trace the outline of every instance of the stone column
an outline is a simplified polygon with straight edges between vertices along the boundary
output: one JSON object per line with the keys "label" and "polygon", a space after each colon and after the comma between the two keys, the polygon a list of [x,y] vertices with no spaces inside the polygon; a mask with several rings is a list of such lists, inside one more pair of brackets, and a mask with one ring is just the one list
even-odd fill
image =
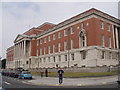
{"label": "stone column", "polygon": [[21,43],[21,58],[22,56],[22,41]]}
{"label": "stone column", "polygon": [[14,46],[14,58],[16,58],[16,43]]}
{"label": "stone column", "polygon": [[29,56],[31,56],[31,42],[30,40],[29,52]]}
{"label": "stone column", "polygon": [[115,34],[114,29],[114,25],[112,25],[113,37],[113,43],[115,49]]}
{"label": "stone column", "polygon": [[26,40],[24,40],[24,56],[26,56]]}
{"label": "stone column", "polygon": [[16,57],[18,57],[18,43],[16,46]]}
{"label": "stone column", "polygon": [[87,46],[87,36],[85,34],[85,46]]}
{"label": "stone column", "polygon": [[21,43],[21,54],[23,58],[23,40]]}
{"label": "stone column", "polygon": [[21,43],[19,43],[19,57],[21,57]]}
{"label": "stone column", "polygon": [[119,48],[118,37],[118,30],[116,26],[115,30],[116,34],[116,40],[117,48]]}
{"label": "stone column", "polygon": [[19,56],[19,42],[18,44],[18,58]]}
{"label": "stone column", "polygon": [[20,47],[20,42],[19,45],[19,58],[20,56],[20,52],[21,54]]}
{"label": "stone column", "polygon": [[[22,59],[24,54],[23,53],[23,40],[21,43],[21,57]],[[23,58],[21,62],[21,63],[23,67]]]}

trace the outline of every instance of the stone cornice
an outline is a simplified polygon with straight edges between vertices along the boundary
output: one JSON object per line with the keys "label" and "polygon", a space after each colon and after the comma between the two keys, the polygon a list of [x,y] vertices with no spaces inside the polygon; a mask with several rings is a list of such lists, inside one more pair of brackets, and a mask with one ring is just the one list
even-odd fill
{"label": "stone cornice", "polygon": [[[24,39],[24,38],[33,39],[31,38],[36,38],[36,35],[30,35],[32,36],[18,34],[18,35],[14,41],[14,43],[16,43]],[[19,40],[18,38],[21,36],[21,38]],[[17,41],[17,39],[18,39],[18,40]]]}
{"label": "stone cornice", "polygon": [[111,21],[119,25],[120,25],[119,22],[120,24],[120,20],[111,16],[110,16],[106,14],[105,15],[101,12],[98,12],[93,10],[87,13],[85,13],[79,14],[76,18],[76,16],[65,21],[57,25],[52,28],[45,31],[44,31],[35,37],[39,37],[44,35],[50,32],[55,31],[55,30],[67,25],[71,23],[79,20],[89,16],[92,15],[94,15],[99,16],[103,18]]}
{"label": "stone cornice", "polygon": [[109,20],[120,25],[120,20],[116,18],[106,15],[102,15],[104,14],[98,12],[92,11],[93,13],[94,14],[98,16],[102,16],[101,17]]}

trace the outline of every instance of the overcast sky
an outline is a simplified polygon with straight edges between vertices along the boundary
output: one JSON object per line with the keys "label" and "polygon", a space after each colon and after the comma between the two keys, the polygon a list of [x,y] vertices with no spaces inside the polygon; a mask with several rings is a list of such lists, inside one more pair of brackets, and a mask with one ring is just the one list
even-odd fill
{"label": "overcast sky", "polygon": [[[98,9],[115,17],[118,17],[118,2],[35,2],[31,1],[33,2],[5,2],[0,3],[0,9],[2,9],[2,12],[0,13],[0,17],[2,17],[2,21],[0,21],[0,23],[2,26],[2,28],[0,32],[1,40],[0,39],[0,44],[2,43],[2,46],[0,45],[0,54],[4,59],[6,56],[6,49],[14,44],[13,42],[18,34],[21,34],[33,27],[37,27],[46,22],[51,22],[49,23],[57,24],[65,20],[70,18],[71,17],[83,12],[92,8],[94,8]],[[115,0],[118,1],[120,0]],[[8,0],[4,0],[6,1]]]}

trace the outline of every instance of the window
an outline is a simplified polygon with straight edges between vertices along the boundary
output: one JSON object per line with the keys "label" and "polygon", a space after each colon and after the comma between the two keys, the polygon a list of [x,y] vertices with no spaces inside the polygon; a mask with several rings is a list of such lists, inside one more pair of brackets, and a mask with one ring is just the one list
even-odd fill
{"label": "window", "polygon": [[42,55],[42,48],[40,48],[40,55]]}
{"label": "window", "polygon": [[119,57],[119,53],[116,53],[116,59],[117,61]]}
{"label": "window", "polygon": [[101,59],[105,59],[105,51],[102,51]]}
{"label": "window", "polygon": [[56,36],[57,35],[53,34],[53,40],[56,40]]}
{"label": "window", "polygon": [[48,57],[48,62],[50,62],[50,57]]}
{"label": "window", "polygon": [[84,47],[85,45],[85,36],[81,36],[81,47]]}
{"label": "window", "polygon": [[81,51],[81,59],[86,59],[86,51]]}
{"label": "window", "polygon": [[48,46],[48,54],[50,54],[50,46]]}
{"label": "window", "polygon": [[73,61],[74,59],[74,54],[75,53],[71,54],[71,57]]}
{"label": "window", "polygon": [[110,33],[110,24],[107,25],[107,29]]}
{"label": "window", "polygon": [[58,58],[59,56],[59,61],[61,61],[61,56],[59,54]]}
{"label": "window", "polygon": [[104,29],[104,24],[101,20],[100,24],[100,28],[103,29]]}
{"label": "window", "polygon": [[68,34],[68,30],[66,30],[68,29],[64,30],[64,36],[67,36]]}
{"label": "window", "polygon": [[101,44],[103,48],[104,46],[105,43],[104,42],[104,35],[101,35]]}
{"label": "window", "polygon": [[75,48],[74,47],[74,39],[71,39],[71,49]]}
{"label": "window", "polygon": [[67,50],[67,41],[64,41],[64,50]]}
{"label": "window", "polygon": [[65,61],[67,61],[67,55],[65,55]]}
{"label": "window", "polygon": [[50,43],[51,38],[50,40],[50,36],[48,36],[48,40]]}
{"label": "window", "polygon": [[113,58],[112,57],[112,53],[110,51],[109,53],[109,59]]}
{"label": "window", "polygon": [[69,28],[65,30],[64,31],[64,36],[66,36],[70,34],[70,28]]}
{"label": "window", "polygon": [[29,64],[31,64],[31,59],[29,59]]}
{"label": "window", "polygon": [[61,51],[61,43],[58,43],[58,52]]}
{"label": "window", "polygon": [[37,47],[39,44],[39,40],[37,40]]}
{"label": "window", "polygon": [[39,55],[38,48],[36,54],[37,52],[37,57]]}
{"label": "window", "polygon": [[116,59],[116,53],[114,51],[112,54],[112,59]]}
{"label": "window", "polygon": [[26,64],[28,64],[28,61],[26,61]]}
{"label": "window", "polygon": [[46,62],[46,58],[44,58],[44,62]]}
{"label": "window", "polygon": [[85,29],[85,24],[83,22],[81,25],[82,30],[83,29]]}
{"label": "window", "polygon": [[111,37],[108,37],[108,47],[111,48]]}
{"label": "window", "polygon": [[56,50],[56,45],[54,43],[53,48],[53,52],[57,51]]}
{"label": "window", "polygon": [[46,38],[44,38],[44,43],[46,43]]}
{"label": "window", "polygon": [[55,63],[55,55],[53,58],[53,59]]}
{"label": "window", "polygon": [[61,38],[62,34],[61,32],[58,32],[58,38]]}
{"label": "window", "polygon": [[40,57],[40,62],[42,62],[42,59]]}
{"label": "window", "polygon": [[46,50],[47,51],[45,46],[44,49],[44,54],[46,54]]}
{"label": "window", "polygon": [[71,29],[71,34],[74,34],[74,26],[73,26],[69,29]]}
{"label": "window", "polygon": [[40,44],[42,44],[42,39],[40,39]]}

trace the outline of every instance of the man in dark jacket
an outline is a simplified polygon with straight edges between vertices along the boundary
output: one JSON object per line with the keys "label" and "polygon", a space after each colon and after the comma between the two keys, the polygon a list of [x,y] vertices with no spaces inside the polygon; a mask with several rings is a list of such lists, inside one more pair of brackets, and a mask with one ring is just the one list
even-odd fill
{"label": "man in dark jacket", "polygon": [[46,77],[48,77],[48,70],[46,68],[45,73]]}
{"label": "man in dark jacket", "polygon": [[62,84],[63,80],[63,74],[64,72],[61,67],[58,71],[59,77],[59,84]]}

